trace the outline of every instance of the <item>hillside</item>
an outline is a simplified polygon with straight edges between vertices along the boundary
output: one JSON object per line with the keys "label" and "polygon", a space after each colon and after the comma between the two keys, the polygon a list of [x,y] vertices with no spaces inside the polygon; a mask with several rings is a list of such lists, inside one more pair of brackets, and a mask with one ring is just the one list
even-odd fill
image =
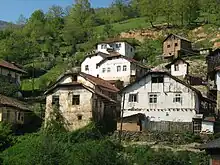
{"label": "hillside", "polygon": [[2,21],[0,19],[0,29],[1,29],[5,28],[8,24],[8,22]]}

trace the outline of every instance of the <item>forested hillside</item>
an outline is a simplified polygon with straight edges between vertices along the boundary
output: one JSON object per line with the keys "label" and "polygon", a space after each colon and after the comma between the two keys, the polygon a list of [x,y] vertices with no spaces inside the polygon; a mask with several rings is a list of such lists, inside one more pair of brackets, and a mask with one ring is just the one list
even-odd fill
{"label": "forested hillside", "polygon": [[[131,30],[143,30],[150,29],[150,34],[156,32],[157,34],[155,38],[147,37],[142,40],[135,57],[138,60],[146,59],[149,65],[154,65],[160,63],[156,60],[156,56],[161,54],[161,44],[165,34],[169,32],[173,32],[180,33],[187,38],[191,30],[205,24],[214,27],[214,32],[220,23],[220,6],[218,1],[212,0],[177,0],[173,1],[161,0],[154,1],[148,0],[116,0],[107,8],[92,8],[88,0],[76,0],[73,6],[68,7],[64,9],[58,6],[52,6],[46,14],[40,10],[33,12],[30,18],[26,19],[22,17],[18,19],[18,24],[23,26],[9,26],[0,32],[0,58],[16,62],[23,65],[29,74],[24,78],[22,88],[25,90],[32,90],[31,78],[35,77],[34,85],[36,89],[40,89],[44,90],[48,85],[56,79],[58,75],[68,68],[79,64],[85,53],[94,49],[95,43],[104,39],[121,35],[121,32],[127,32]],[[206,41],[202,41],[201,45],[210,44]],[[190,35],[190,40],[197,36]]]}

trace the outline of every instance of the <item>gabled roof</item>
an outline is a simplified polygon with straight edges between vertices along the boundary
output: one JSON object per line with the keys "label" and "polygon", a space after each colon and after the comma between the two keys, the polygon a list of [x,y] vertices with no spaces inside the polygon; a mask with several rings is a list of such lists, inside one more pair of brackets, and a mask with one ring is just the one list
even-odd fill
{"label": "gabled roof", "polygon": [[120,55],[115,55],[109,56],[100,61],[97,65],[98,66],[99,66],[105,62],[105,61],[110,60],[117,58],[122,58],[126,60],[139,66],[143,68],[149,69],[150,68],[146,66],[137,61],[132,58],[129,58],[125,56],[118,54]]}
{"label": "gabled roof", "polygon": [[139,44],[138,43],[129,41],[129,39],[121,38],[110,38],[108,39],[103,41],[99,41],[101,42],[96,43],[96,45],[101,44],[105,43],[103,44],[109,44],[117,42],[125,42],[131,45],[132,46],[139,46]]}
{"label": "gabled roof", "polygon": [[199,148],[202,149],[220,149],[220,138],[216,139],[207,143],[200,146]]}
{"label": "gabled roof", "polygon": [[[47,94],[48,92],[48,90],[49,90],[55,86],[60,84],[59,83],[62,79],[64,77],[70,75],[70,76],[77,75],[81,76],[93,84],[98,86],[100,88],[106,91],[112,92],[115,93],[119,91],[119,89],[114,86],[110,83],[100,78],[96,77],[93,76],[82,72],[76,73],[67,72],[63,74],[57,79],[58,80],[44,93]],[[80,83],[77,82],[73,82],[77,85]]]}
{"label": "gabled roof", "polygon": [[110,55],[102,52],[94,52],[96,53],[89,54],[84,57],[82,61],[83,61],[87,58],[90,57],[91,59],[91,57],[99,55],[104,58]]}
{"label": "gabled roof", "polygon": [[172,64],[174,64],[178,61],[180,60],[187,64],[189,67],[189,63],[187,62],[183,59],[179,57],[175,59],[170,63],[165,66],[166,68],[170,68]]}
{"label": "gabled roof", "polygon": [[27,72],[18,67],[14,64],[8,62],[4,60],[0,60],[0,67],[2,67],[7,69],[12,70],[16,72],[23,73],[27,73]]}
{"label": "gabled roof", "polygon": [[81,83],[75,82],[70,82],[72,83],[57,84],[49,89],[47,91],[45,94],[48,94],[52,92],[56,89],[59,88],[63,88],[67,87],[69,88],[78,86],[82,87],[95,94],[103,98],[108,101],[116,103],[118,102],[114,100],[102,93],[87,86]]}
{"label": "gabled roof", "polygon": [[14,98],[8,97],[4,95],[0,94],[0,106],[12,107],[22,110],[29,110],[28,105],[25,103]]}
{"label": "gabled roof", "polygon": [[181,36],[174,34],[170,34],[164,39],[163,43],[164,42],[169,38],[172,36],[176,36],[175,37],[180,39],[183,40],[188,41],[186,42],[191,42],[191,41]]}
{"label": "gabled roof", "polygon": [[202,93],[198,90],[185,82],[176,77],[171,75],[170,73],[163,71],[149,71],[149,72],[136,81],[130,84],[121,90],[120,93],[124,93],[122,92],[136,83],[140,81],[144,78],[148,76],[149,75],[154,74],[158,74],[162,75],[160,74],[166,75],[178,82],[187,87],[193,91],[201,97],[208,101],[216,103],[215,101],[208,98],[203,97]]}

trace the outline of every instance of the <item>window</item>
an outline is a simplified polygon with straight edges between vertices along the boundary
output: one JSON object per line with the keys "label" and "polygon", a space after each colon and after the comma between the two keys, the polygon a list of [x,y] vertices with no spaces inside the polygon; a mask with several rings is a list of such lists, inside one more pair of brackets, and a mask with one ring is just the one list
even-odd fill
{"label": "window", "polygon": [[138,94],[129,94],[129,102],[137,102],[138,96]]}
{"label": "window", "polygon": [[21,120],[21,112],[18,112],[18,114],[17,119],[20,120]]}
{"label": "window", "polygon": [[104,74],[106,69],[104,67],[103,69],[102,67],[102,71]]}
{"label": "window", "polygon": [[77,75],[73,75],[72,80],[73,81],[77,81]]}
{"label": "window", "polygon": [[116,48],[120,48],[121,47],[121,43],[117,43],[119,44],[116,44]]}
{"label": "window", "polygon": [[181,103],[182,101],[182,99],[181,94],[175,94],[175,98],[174,96],[173,101],[174,103],[178,102]]}
{"label": "window", "polygon": [[149,103],[157,103],[157,94],[149,94]]}
{"label": "window", "polygon": [[109,66],[107,69],[107,72],[110,72],[111,70]]}
{"label": "window", "polygon": [[59,96],[53,95],[52,98],[52,105],[55,106],[53,105],[58,106],[59,106]]}
{"label": "window", "polygon": [[179,65],[178,64],[174,64],[174,69],[175,71],[179,71]]}
{"label": "window", "polygon": [[123,71],[127,71],[127,66],[125,64],[123,67]]}
{"label": "window", "polygon": [[104,49],[104,45],[101,45],[101,49]]}
{"label": "window", "polygon": [[163,76],[159,76],[157,77],[152,77],[152,83],[163,83],[164,81],[164,77]]}
{"label": "window", "polygon": [[133,48],[130,48],[131,53],[133,50]]}
{"label": "window", "polygon": [[175,47],[179,46],[178,45],[178,43],[175,43]]}
{"label": "window", "polygon": [[89,66],[87,64],[85,67],[85,71],[89,71]]}
{"label": "window", "polygon": [[82,120],[82,115],[80,114],[77,115],[78,120]]}
{"label": "window", "polygon": [[105,43],[104,48],[105,49],[107,49],[107,45]]}
{"label": "window", "polygon": [[170,45],[167,45],[167,48],[170,48]]}
{"label": "window", "polygon": [[73,95],[72,98],[72,105],[79,105],[80,103],[80,95]]}
{"label": "window", "polygon": [[121,70],[121,66],[117,66],[117,72],[120,72]]}

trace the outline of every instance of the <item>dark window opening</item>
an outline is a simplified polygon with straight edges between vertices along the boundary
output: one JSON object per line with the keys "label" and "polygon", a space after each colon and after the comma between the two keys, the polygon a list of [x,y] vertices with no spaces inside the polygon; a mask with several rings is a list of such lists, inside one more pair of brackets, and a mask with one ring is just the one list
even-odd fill
{"label": "dark window opening", "polygon": [[79,105],[80,103],[80,95],[73,95],[72,98],[72,105]]}
{"label": "dark window opening", "polygon": [[73,81],[77,81],[77,75],[74,75],[73,77]]}
{"label": "dark window opening", "polygon": [[85,71],[89,71],[89,66],[87,64],[85,67]]}
{"label": "dark window opening", "polygon": [[78,120],[82,120],[82,115],[77,115]]}
{"label": "dark window opening", "polygon": [[167,48],[170,48],[170,45],[167,45]]}
{"label": "dark window opening", "polygon": [[133,50],[133,48],[130,48],[131,53]]}
{"label": "dark window opening", "polygon": [[175,102],[177,102],[181,103],[182,101],[182,99],[181,94],[176,94],[174,98],[173,97],[173,102],[177,103]]}
{"label": "dark window opening", "polygon": [[59,106],[59,96],[54,96],[56,95],[52,96],[52,105]]}
{"label": "dark window opening", "polygon": [[164,81],[164,77],[163,76],[159,76],[157,77],[152,77],[152,83],[163,83]]}
{"label": "dark window opening", "polygon": [[150,94],[149,97],[149,103],[157,103],[157,95],[155,94]]}
{"label": "dark window opening", "polygon": [[178,45],[178,43],[175,43],[176,48]]}
{"label": "dark window opening", "polygon": [[129,94],[129,102],[137,102],[138,100],[138,94]]}
{"label": "dark window opening", "polygon": [[174,64],[174,69],[175,71],[179,71],[179,65],[178,64]]}

